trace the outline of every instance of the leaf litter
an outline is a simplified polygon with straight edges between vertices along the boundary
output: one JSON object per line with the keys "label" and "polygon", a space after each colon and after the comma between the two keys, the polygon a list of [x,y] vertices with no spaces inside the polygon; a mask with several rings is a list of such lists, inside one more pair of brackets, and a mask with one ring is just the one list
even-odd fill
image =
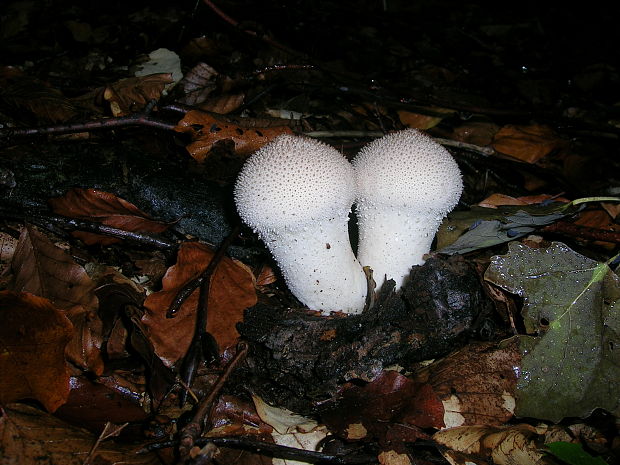
{"label": "leaf litter", "polygon": [[[124,4],[112,25],[103,23],[111,6],[90,5],[98,14],[75,18],[81,7],[72,6],[58,25],[42,6],[11,2],[2,15],[3,64],[25,63],[0,69],[1,99],[3,128],[18,129],[23,119],[37,124],[74,122],[79,118],[142,114],[148,102],[157,99],[156,117],[182,103],[196,106],[155,125],[177,131],[172,138],[145,137],[140,145],[146,155],[176,144],[219,181],[212,159],[241,159],[280,133],[295,130],[337,139],[333,144],[352,154],[364,138],[402,127],[424,127],[456,149],[471,191],[462,203],[473,204],[496,190],[512,196],[569,190],[568,199],[584,195],[614,195],[612,169],[589,151],[597,129],[609,140],[615,140],[617,93],[602,86],[617,72],[608,62],[572,69],[580,52],[593,60],[605,61],[583,36],[570,49],[570,67],[557,66],[563,55],[544,56],[549,22],[537,20],[534,34],[523,34],[524,21],[500,25],[487,8],[473,7],[468,26],[453,22],[460,12],[447,8],[438,28],[431,19],[409,23],[401,37],[384,28],[396,4],[383,1],[385,11],[372,11],[373,27],[359,27],[367,6],[341,9],[346,16],[337,24],[348,40],[332,34],[312,40],[312,49],[331,63],[301,64],[309,57],[259,48],[260,41],[271,38],[254,24],[235,23],[236,31],[254,39],[251,50],[217,28],[212,16],[191,21],[203,29],[193,31],[183,9],[156,10],[156,3],[134,13]],[[495,464],[540,457],[541,431],[530,426],[492,427],[510,419],[517,395],[516,414],[549,420],[566,414],[584,416],[598,405],[617,415],[617,404],[597,379],[607,377],[610,386],[617,385],[617,278],[602,264],[568,260],[565,270],[549,275],[532,273],[520,288],[514,276],[501,287],[521,295],[528,305],[523,315],[528,336],[519,336],[502,346],[472,344],[424,367],[395,367],[399,372],[380,372],[374,381],[348,387],[338,394],[365,414],[341,407],[333,430],[356,443],[373,444],[368,437],[379,438],[385,450],[375,453],[381,463],[412,463],[410,452],[419,432],[411,425],[435,430],[445,425],[484,429],[473,445]],[[70,368],[79,379],[70,386],[102,383],[156,408],[157,422],[169,435],[181,413],[160,400],[167,394],[171,379],[155,390],[157,374],[153,344],[171,367],[189,342],[195,295],[178,317],[189,319],[181,331],[162,316],[174,293],[209,260],[210,247],[202,244],[194,262],[179,252],[162,291],[157,277],[129,298],[120,283],[102,283],[109,300],[74,306],[63,304],[81,292],[87,302],[93,298],[92,283],[81,283],[82,261],[65,253],[69,246],[48,243],[30,228],[12,265],[17,281],[5,267],[3,289],[23,281],[56,304],[74,322],[73,341],[79,350],[90,349],[96,360],[69,352]],[[105,463],[173,463],[173,457],[135,456],[134,450],[54,422],[37,410],[18,404],[4,408],[0,422],[2,448],[30,464],[45,456],[58,463],[81,463],[95,442],[103,453],[92,458]],[[487,253],[502,253],[502,244],[522,238],[525,245],[544,241],[525,237],[561,220],[572,220],[576,211],[544,205],[456,212],[439,236],[446,253],[476,253],[482,273]],[[143,20],[164,37],[176,24],[188,29],[185,37],[172,30],[184,69],[191,69],[175,90],[177,99],[166,109],[166,89],[175,79],[168,72],[136,78],[125,65],[160,47],[150,33],[138,30]],[[244,306],[254,303],[252,276],[246,269],[245,303],[234,302],[236,278],[228,274],[212,287],[225,289],[222,310],[210,305],[222,327],[209,327],[223,347],[235,344]],[[114,266],[129,278],[138,261],[123,241],[114,246],[82,236],[83,242],[70,240],[78,254],[114,257]],[[147,215],[124,207],[119,197],[106,207],[69,197],[66,206],[83,208],[81,219],[128,218],[121,228],[150,220]],[[304,12],[304,22],[266,26],[279,34],[293,27],[305,45],[304,27],[313,33],[331,17],[322,10]],[[617,203],[583,213],[576,221],[603,230],[617,227]],[[49,395],[31,394],[51,411],[65,387],[66,376],[54,373]],[[8,198],[21,187],[20,167],[3,165],[0,177]],[[278,18],[269,4],[260,5],[260,12],[239,1],[235,13],[261,21]],[[146,362],[148,375],[136,370],[125,383],[117,364],[130,362],[135,349]],[[133,139],[136,133],[109,130],[99,137],[85,127],[79,137],[91,137],[95,143]],[[226,428],[248,432],[261,421],[247,407]],[[265,455],[246,456],[233,452],[217,458],[223,463],[274,463]],[[282,298],[277,274],[261,283],[260,298]],[[240,398],[228,392],[217,402],[224,418]],[[489,72],[470,69],[468,49],[477,60],[500,65]],[[83,402],[79,408],[114,409],[114,397],[104,390],[108,403]],[[581,441],[594,451],[598,445],[577,432],[559,437],[561,441]],[[544,79],[547,66],[562,75],[569,87]],[[556,396],[560,407],[555,412],[535,404]],[[42,362],[24,339],[25,362]],[[35,147],[40,153],[63,140],[51,137]],[[572,294],[574,301],[545,305],[556,295]],[[600,19],[593,30],[580,15],[579,24],[596,40]],[[480,456],[445,456],[454,463],[480,460]],[[348,52],[353,62],[334,60],[333,49]],[[507,335],[485,320],[493,341]],[[96,376],[104,366],[99,355],[104,341],[108,374]],[[572,25],[563,8],[548,14]],[[19,385],[7,387],[8,399],[22,396]],[[63,370],[59,358],[35,375],[46,376],[45,368]],[[34,375],[23,367],[11,372],[14,377]],[[63,351],[63,337],[52,345],[56,356]],[[560,45],[578,36],[571,27],[569,37],[558,36]],[[119,424],[130,409],[115,407]],[[496,167],[507,159],[516,162],[503,172]],[[521,264],[532,260],[511,246]],[[373,60],[389,72],[372,74]],[[142,296],[149,293],[147,316],[143,316]],[[149,312],[157,312],[161,320],[148,325]],[[208,112],[233,114],[229,120],[216,118]],[[374,76],[369,89],[357,77]],[[269,263],[249,260],[257,268],[269,269]],[[404,7],[403,13],[426,6],[422,3]],[[479,92],[462,93],[475,81]],[[191,387],[204,396],[204,382]],[[536,289],[529,289],[530,282],[545,279]],[[31,166],[44,170],[43,157]],[[537,391],[531,375],[543,380]],[[606,253],[617,244],[612,241],[603,246]],[[435,63],[424,51],[443,58]],[[60,195],[40,191],[44,199]],[[599,252],[599,241],[586,243]],[[72,37],[80,51],[70,50]],[[115,47],[130,53],[121,58]],[[229,386],[237,394],[244,386]],[[436,53],[448,45],[450,53]],[[550,383],[553,391],[540,392]]]}
{"label": "leaf litter", "polygon": [[585,417],[597,408],[603,408],[616,414],[620,413],[620,393],[617,388],[620,377],[620,355],[617,349],[620,339],[620,318],[618,308],[620,296],[620,280],[607,264],[597,262],[575,252],[562,243],[554,243],[547,248],[536,249],[514,242],[509,245],[509,254],[494,257],[485,274],[485,279],[524,298],[523,315],[527,335],[518,336],[523,356],[516,393],[517,399],[515,414],[522,417],[542,418],[557,422],[566,417]]}

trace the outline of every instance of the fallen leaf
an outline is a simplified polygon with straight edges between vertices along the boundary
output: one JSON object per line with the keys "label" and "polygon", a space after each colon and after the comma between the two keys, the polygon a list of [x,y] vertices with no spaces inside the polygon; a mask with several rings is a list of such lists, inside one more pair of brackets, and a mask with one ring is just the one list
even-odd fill
{"label": "fallen leaf", "polygon": [[493,147],[499,152],[528,163],[534,163],[542,158],[563,147],[565,144],[549,127],[541,125],[520,126],[516,125],[506,125],[497,132],[493,140]]}
{"label": "fallen leaf", "polygon": [[273,428],[262,420],[258,414],[255,406],[253,402],[231,395],[221,395],[210,413],[210,419],[212,427],[208,433],[209,437],[218,436],[247,435],[271,435]]}
{"label": "fallen leaf", "polygon": [[20,292],[28,292],[48,299],[58,308],[64,310],[74,325],[74,336],[67,349],[67,357],[76,364],[97,374],[101,374],[103,370],[103,361],[101,357],[101,322],[97,314],[98,300],[95,294],[95,286],[83,267],[79,265],[63,250],[56,246],[44,235],[31,226],[26,226],[22,232],[17,249],[13,257],[12,266],[14,273],[14,280],[10,289]]}
{"label": "fallen leaf", "polygon": [[[620,232],[620,224],[616,223],[606,210],[602,209],[589,209],[580,213],[573,224],[590,228],[598,229],[603,231]],[[610,250],[614,250],[617,245],[615,242],[595,241],[596,244],[600,246],[606,247]]]}
{"label": "fallen leaf", "polygon": [[412,463],[410,459],[408,454],[400,454],[395,451],[391,450],[381,452],[378,456],[378,460],[381,465],[411,465]]}
{"label": "fallen leaf", "polygon": [[174,52],[165,48],[159,48],[149,53],[148,58],[143,62],[137,64],[137,69],[133,75],[137,77],[144,77],[152,75],[160,76],[171,75],[171,82],[165,86],[167,90],[171,87],[183,77],[180,57]]}
{"label": "fallen leaf", "polygon": [[437,114],[442,114],[440,115],[434,116],[411,112],[404,110],[398,110],[397,113],[401,122],[407,127],[425,130],[429,129],[435,126],[445,118],[455,113],[454,110],[436,107],[433,107],[428,109]]}
{"label": "fallen leaf", "polygon": [[[126,231],[158,234],[168,229],[172,225],[154,220],[131,203],[110,193],[94,189],[73,188],[63,196],[50,199],[47,201],[55,213],[72,218],[84,219],[101,223],[105,225]],[[72,234],[88,245],[98,244],[105,245],[121,242],[121,239],[90,233],[77,231]]]}
{"label": "fallen leaf", "polygon": [[570,465],[609,465],[600,457],[594,457],[585,451],[582,445],[580,444],[565,442],[555,442],[546,444],[546,446],[553,455],[562,461]]}
{"label": "fallen leaf", "polygon": [[552,201],[568,203],[570,201],[562,197],[553,196],[545,194],[517,197],[517,198],[498,193],[495,193],[478,203],[477,206],[488,208],[495,208],[504,205],[522,205],[541,204]]}
{"label": "fallen leaf", "polygon": [[245,96],[244,94],[227,94],[209,98],[199,105],[201,110],[219,114],[227,114],[236,111],[243,103]]}
{"label": "fallen leaf", "polygon": [[163,73],[123,79],[105,88],[103,94],[103,98],[109,102],[111,111],[114,117],[124,116],[139,111],[151,100],[159,100],[166,86],[175,81],[174,80],[171,73]]}
{"label": "fallen leaf", "polygon": [[12,77],[8,85],[3,86],[2,93],[3,100],[13,107],[31,112],[39,121],[53,123],[60,123],[68,121],[78,113],[78,108],[58,90],[39,80],[30,76],[23,76],[18,76]]}
{"label": "fallen leaf", "polygon": [[421,384],[426,383],[433,387],[433,392],[442,402],[444,411],[442,422],[432,425],[437,428],[470,425],[501,425],[513,416],[515,404],[514,394],[517,380],[514,367],[519,366],[521,357],[516,343],[500,348],[491,343],[483,344],[471,344],[460,350],[415,372],[414,379]]}
{"label": "fallen leaf", "polygon": [[116,372],[106,379],[90,380],[85,376],[71,377],[69,384],[70,390],[67,400],[59,409],[55,411],[55,416],[73,425],[88,429],[94,432],[100,432],[108,421],[117,424],[128,422],[137,423],[143,421],[148,417],[148,413],[142,406],[144,390],[140,391],[129,389],[126,383],[117,382],[115,387],[110,378],[116,379],[121,376]]}
{"label": "fallen leaf", "polygon": [[511,241],[531,233],[538,228],[552,223],[578,211],[583,206],[575,205],[570,205],[560,202],[546,203],[526,205],[503,205],[496,208],[486,208],[474,206],[469,210],[452,212],[441,224],[437,234],[437,251],[446,254],[465,253]]}
{"label": "fallen leaf", "polygon": [[620,203],[614,203],[602,202],[601,205],[610,216],[615,219],[620,215]]}
{"label": "fallen leaf", "polygon": [[[346,387],[335,398],[322,404],[319,409],[321,417],[329,429],[348,439],[377,439],[382,444],[391,445],[398,452],[403,452],[402,447],[403,442],[412,442],[418,439],[427,437],[421,428],[443,426],[443,405],[428,385],[420,384],[394,371],[384,371],[372,381],[363,387],[352,386]],[[364,432],[365,436],[360,436],[360,431]]]}
{"label": "fallen leaf", "polygon": [[512,242],[507,255],[493,257],[485,275],[486,280],[524,299],[522,314],[527,333],[533,336],[519,336],[521,351],[523,355],[516,393],[516,415],[558,421],[565,417],[581,417],[589,415],[595,408],[603,408],[615,414],[620,413],[620,401],[617,388],[620,377],[620,353],[616,349],[620,343],[620,313],[616,310],[620,299],[620,280],[605,263],[598,263],[573,251],[564,244],[556,242],[546,249],[534,249]]}
{"label": "fallen leaf", "polygon": [[0,232],[0,277],[8,273],[10,269],[10,265],[19,240],[15,237],[11,235],[6,232]]}
{"label": "fallen leaf", "polygon": [[[169,268],[162,282],[163,290],[148,296],[144,303],[146,312],[142,319],[144,326],[157,354],[167,366],[171,366],[185,355],[194,333],[196,307],[199,293],[198,289],[186,300],[174,318],[166,319],[166,313],[172,301],[183,286],[196,277],[207,267],[213,256],[212,248],[197,242],[186,242],[179,248],[177,264]],[[220,262],[213,276],[209,294],[207,331],[216,339],[221,352],[235,344],[239,336],[235,326],[237,322],[242,321],[244,309],[254,305],[257,300],[253,276],[244,268],[236,264],[232,259],[224,257]]]}
{"label": "fallen leaf", "polygon": [[266,286],[273,283],[277,281],[278,278],[276,272],[268,265],[263,265],[258,273],[256,280],[258,286]]}
{"label": "fallen leaf", "polygon": [[[327,437],[328,433],[327,428],[323,426],[319,426],[312,430],[305,432],[294,432],[285,434],[281,434],[274,432],[272,434],[275,443],[282,446],[291,447],[298,449],[310,451],[316,451],[322,441]],[[287,459],[274,458],[272,463],[275,465],[307,465],[307,462]]]}
{"label": "fallen leaf", "polygon": [[49,300],[26,293],[16,293],[8,291],[0,291],[0,298],[0,363],[0,403],[4,404],[23,399],[36,399],[51,413],[67,401],[69,393],[69,375],[64,353],[73,332],[72,325],[62,311],[56,308]]}
{"label": "fallen leaf", "polygon": [[493,141],[494,136],[501,129],[496,124],[489,122],[482,121],[480,122],[470,122],[457,126],[453,131],[450,137],[451,139],[483,147],[490,145]]}
{"label": "fallen leaf", "polygon": [[205,63],[199,63],[188,71],[177,85],[177,89],[182,95],[179,102],[194,106],[202,103],[217,89],[218,85],[217,81],[220,74],[212,67]]}
{"label": "fallen leaf", "polygon": [[[309,419],[295,413],[284,408],[274,407],[264,402],[260,397],[253,395],[252,397],[258,415],[263,422],[273,428],[271,434],[274,442],[279,445],[291,447],[304,450],[316,451],[319,444],[327,435],[327,429],[323,426],[319,426],[315,420]],[[273,465],[303,465],[302,462],[286,459],[273,459]]]}
{"label": "fallen leaf", "polygon": [[[89,454],[97,440],[96,436],[81,428],[69,425],[53,416],[27,405],[13,404],[4,407],[0,421],[0,446],[4,459],[2,464],[39,465],[43,463],[69,465],[84,465]],[[161,461],[156,452],[136,453],[138,446],[120,442],[102,441],[89,458],[88,463],[102,465],[124,464],[129,465],[161,465]]]}
{"label": "fallen leaf", "polygon": [[271,406],[262,400],[259,396],[253,395],[252,398],[258,415],[263,422],[271,426],[275,432],[281,435],[297,431],[310,431],[318,426],[316,421],[302,416],[284,408]]}
{"label": "fallen leaf", "polygon": [[238,125],[218,120],[208,113],[194,110],[188,112],[175,128],[176,132],[189,133],[194,141],[186,147],[190,155],[200,162],[204,161],[214,144],[219,141],[229,139],[234,142],[235,152],[240,155],[249,155],[276,137],[282,134],[292,134],[292,130],[287,126],[279,126],[263,128],[244,128]]}
{"label": "fallen leaf", "polygon": [[[492,463],[496,465],[551,465],[552,463],[541,449],[544,439],[544,430],[540,431],[529,425],[523,424],[504,427],[476,426],[466,426],[447,429],[434,434],[433,439],[450,450],[441,452],[452,463],[462,464],[471,463]],[[464,455],[456,455],[449,453],[453,451]],[[457,458],[454,462],[449,458]],[[486,462],[479,462],[480,458]]]}

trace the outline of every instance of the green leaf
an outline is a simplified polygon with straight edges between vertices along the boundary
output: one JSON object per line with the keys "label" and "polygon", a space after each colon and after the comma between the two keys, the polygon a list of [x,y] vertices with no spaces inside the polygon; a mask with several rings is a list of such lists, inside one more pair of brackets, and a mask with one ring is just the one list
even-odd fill
{"label": "green leaf", "polygon": [[475,206],[467,211],[459,211],[451,213],[441,225],[437,234],[437,246],[438,252],[448,254],[465,253],[508,242],[528,234],[543,226],[549,225],[564,217],[572,215],[583,209],[586,203],[599,202],[620,202],[620,197],[588,197],[574,200],[568,203],[555,202],[524,205],[506,205],[495,208],[487,208]]}
{"label": "green leaf", "polygon": [[564,442],[552,442],[554,443],[545,444],[551,454],[570,465],[609,465],[601,457],[594,457],[585,451],[580,444]]}
{"label": "green leaf", "polygon": [[437,234],[439,252],[447,254],[465,253],[507,242],[523,236],[532,232],[537,228],[550,224],[579,210],[582,207],[574,207],[568,208],[566,203],[553,203],[548,205],[536,204],[520,206],[502,206],[495,208],[472,207],[469,211],[454,212],[442,223]]}
{"label": "green leaf", "polygon": [[586,416],[599,407],[616,414],[620,411],[620,280],[605,263],[599,263],[577,253],[562,243],[553,243],[548,249],[533,249],[518,243],[510,243],[508,255],[493,257],[484,279],[524,298],[522,313],[528,335],[519,336],[522,358],[516,396],[515,415],[557,421],[570,416]]}

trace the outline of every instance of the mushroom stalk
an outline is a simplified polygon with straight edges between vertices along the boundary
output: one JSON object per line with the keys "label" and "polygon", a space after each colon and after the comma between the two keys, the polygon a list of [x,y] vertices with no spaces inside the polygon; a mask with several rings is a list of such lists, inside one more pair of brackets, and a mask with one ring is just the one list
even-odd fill
{"label": "mushroom stalk", "polygon": [[334,148],[315,140],[287,135],[282,135],[263,147],[249,158],[240,173],[235,186],[235,199],[240,216],[261,238],[273,255],[291,292],[308,307],[326,313],[339,310],[348,313],[359,313],[363,310],[367,289],[365,274],[350,245],[348,234],[348,216],[355,197],[355,181],[352,165]]}
{"label": "mushroom stalk", "polygon": [[399,212],[387,210],[380,211],[379,207],[357,204],[357,213],[359,217],[364,218],[360,225],[358,260],[363,264],[369,265],[373,271],[373,277],[379,288],[386,279],[395,279],[397,289],[404,284],[412,266],[424,264],[423,255],[429,251],[442,218],[436,218],[434,222],[430,221],[426,215]]}
{"label": "mushroom stalk", "polygon": [[351,249],[348,234],[348,226],[337,217],[325,221],[317,222],[281,232],[261,233],[260,237],[269,249],[280,268],[290,291],[309,308],[321,310],[326,313],[332,310],[341,310],[346,313],[360,313],[364,306],[367,287],[366,277],[358,260]]}
{"label": "mushroom stalk", "polygon": [[378,288],[386,279],[395,279],[397,289],[404,284],[412,266],[424,263],[423,256],[429,252],[436,232],[443,218],[457,203],[463,188],[460,170],[449,152],[426,135],[416,130],[410,129],[387,135],[370,143],[361,150],[352,162],[355,170],[357,192],[356,205],[360,238],[357,256],[363,266],[369,266],[373,271],[373,276]]}

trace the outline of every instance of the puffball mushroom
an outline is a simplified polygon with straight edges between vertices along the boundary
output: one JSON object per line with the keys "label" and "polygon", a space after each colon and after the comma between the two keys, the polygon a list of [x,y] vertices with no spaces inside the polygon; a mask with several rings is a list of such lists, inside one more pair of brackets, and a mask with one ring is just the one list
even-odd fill
{"label": "puffball mushroom", "polygon": [[335,149],[321,142],[297,136],[282,135],[255,152],[246,162],[237,179],[234,192],[235,201],[242,220],[254,230],[266,245],[276,261],[291,292],[308,307],[326,313],[333,310],[341,310],[347,313],[359,313],[363,310],[367,288],[366,276],[351,247],[348,234],[348,218],[355,196],[355,184],[353,168],[346,158]]}
{"label": "puffball mushroom", "polygon": [[457,204],[463,189],[461,174],[457,164],[449,152],[426,135],[416,130],[409,129],[387,135],[370,143],[358,153],[353,161],[357,190],[356,207],[360,237],[357,256],[362,265],[371,267],[378,288],[383,284],[385,277],[395,279],[397,289],[404,284],[412,266],[424,263],[423,256],[429,252],[435,234],[443,218]]}

